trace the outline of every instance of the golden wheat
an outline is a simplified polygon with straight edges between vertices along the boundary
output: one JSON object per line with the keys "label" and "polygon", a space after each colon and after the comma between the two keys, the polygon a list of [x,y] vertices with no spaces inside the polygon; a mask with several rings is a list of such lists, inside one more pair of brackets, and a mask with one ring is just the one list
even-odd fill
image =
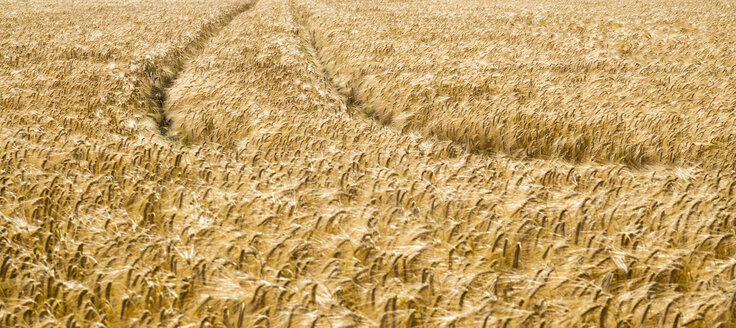
{"label": "golden wheat", "polygon": [[0,36],[0,326],[69,327],[105,326],[294,327],[537,327],[732,326],[735,320],[736,182],[732,141],[732,36],[727,32],[734,22],[725,4],[591,1],[573,5],[556,1],[490,3],[470,0],[444,2],[292,0],[226,1],[82,1],[0,2]]}

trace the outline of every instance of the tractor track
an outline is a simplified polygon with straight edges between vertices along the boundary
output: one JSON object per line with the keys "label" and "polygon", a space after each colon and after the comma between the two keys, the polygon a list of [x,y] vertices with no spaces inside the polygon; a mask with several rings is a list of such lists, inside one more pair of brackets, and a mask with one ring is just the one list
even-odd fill
{"label": "tractor track", "polygon": [[146,74],[141,92],[147,105],[150,110],[149,115],[155,120],[160,134],[168,139],[176,140],[176,136],[170,133],[172,121],[168,116],[165,109],[169,91],[174,85],[179,75],[188,63],[201,55],[209,41],[217,35],[237,17],[257,5],[257,0],[252,0],[228,11],[212,22],[205,25],[197,35],[182,48],[169,55],[170,60],[164,60],[160,63],[148,63],[144,69]]}
{"label": "tractor track", "polygon": [[451,143],[452,145],[465,150],[470,153],[480,155],[488,155],[487,149],[480,149],[458,140],[454,140],[438,134],[425,135],[416,129],[400,128],[391,125],[386,118],[376,113],[369,111],[367,107],[369,104],[358,98],[355,92],[355,87],[350,87],[345,90],[339,87],[333,79],[334,73],[327,69],[321,54],[321,49],[315,38],[316,31],[311,27],[308,21],[309,13],[298,6],[293,0],[289,0],[290,6],[290,13],[295,23],[298,35],[301,39],[306,50],[330,87],[338,95],[342,98],[350,115],[356,115],[371,120],[377,124],[394,130],[400,134],[414,133],[420,135],[422,139],[432,138],[438,140]]}

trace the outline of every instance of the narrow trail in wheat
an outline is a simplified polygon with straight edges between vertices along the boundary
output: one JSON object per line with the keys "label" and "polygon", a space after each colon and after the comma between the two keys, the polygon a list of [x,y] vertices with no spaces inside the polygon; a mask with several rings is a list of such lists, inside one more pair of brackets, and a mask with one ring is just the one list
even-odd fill
{"label": "narrow trail in wheat", "polygon": [[[356,29],[356,36],[344,37],[352,33],[349,27],[329,28],[330,24],[341,21],[340,11],[331,11],[328,6],[312,5],[294,0],[290,7],[307,51],[312,54],[321,72],[345,101],[351,111],[404,132],[453,142],[476,154],[502,153],[521,159],[556,159],[583,164],[620,164],[636,170],[649,171],[663,167],[669,169],[687,168],[699,165],[717,169],[719,161],[706,160],[704,154],[711,151],[689,147],[688,141],[674,141],[669,145],[662,136],[665,130],[648,129],[646,123],[658,119],[655,114],[637,123],[637,128],[613,130],[606,134],[589,132],[608,126],[634,124],[631,120],[592,115],[589,122],[570,120],[547,122],[545,111],[562,109],[568,105],[546,108],[540,104],[519,106],[524,109],[500,109],[505,106],[501,101],[490,106],[491,101],[469,100],[468,104],[448,106],[465,114],[443,117],[442,110],[433,110],[432,106],[442,104],[454,91],[471,98],[496,92],[508,95],[513,92],[503,92],[487,90],[476,95],[449,86],[443,95],[422,102],[420,92],[410,87],[402,87],[416,82],[428,91],[442,88],[441,78],[452,79],[452,64],[444,64],[438,59],[437,69],[426,66],[426,70],[437,76],[437,81],[424,83],[420,75],[409,77],[401,75],[400,70],[385,68],[409,65],[418,58],[407,53],[409,60],[403,60],[403,56],[380,55],[381,48],[359,40],[371,40],[372,29]],[[569,140],[558,137],[564,129],[572,129],[577,137]],[[360,60],[351,61],[350,56],[357,58],[370,58],[370,64],[357,64]],[[462,122],[451,117],[469,117],[477,114],[475,118]],[[365,17],[345,15],[345,19],[359,21]],[[551,81],[550,88],[540,87],[548,92],[556,91]],[[470,86],[468,81],[457,81],[458,85]],[[585,88],[573,80],[570,86]],[[438,54],[448,50],[439,45]],[[696,145],[711,145],[699,140]],[[400,45],[393,40],[391,47]],[[576,100],[565,100],[574,105]],[[647,138],[647,133],[658,138]],[[721,151],[714,146],[713,153]],[[462,42],[473,44],[471,39]],[[651,141],[662,145],[647,144]],[[405,41],[415,40],[408,36]],[[685,126],[695,127],[700,123]],[[680,150],[667,151],[674,147]],[[545,96],[538,99],[552,99]],[[476,73],[469,71],[468,76]]]}
{"label": "narrow trail in wheat", "polygon": [[315,38],[315,31],[308,21],[306,15],[310,15],[292,1],[289,1],[289,12],[297,28],[297,33],[301,40],[304,47],[303,49],[312,59],[313,64],[317,67],[318,72],[323,76],[329,87],[334,94],[340,96],[345,103],[348,112],[352,115],[356,115],[373,121],[381,125],[395,130],[402,134],[412,133],[420,135],[422,139],[432,138],[448,142],[463,149],[466,149],[469,153],[478,154],[488,154],[485,150],[471,147],[464,143],[437,134],[425,135],[416,130],[400,129],[387,124],[386,119],[377,114],[371,113],[366,108],[367,104],[359,99],[350,91],[346,91],[338,86],[333,79],[335,72],[330,71],[326,66],[323,58],[321,54],[321,49]]}
{"label": "narrow trail in wheat", "polygon": [[[296,4],[291,0],[289,4],[290,13],[297,27],[297,33],[301,39],[305,50],[312,58],[320,73],[328,83],[333,92],[344,100],[349,113],[372,120],[381,125],[393,128],[403,134],[409,133],[418,134],[424,139],[431,138],[448,142],[464,149],[471,154],[480,155],[489,155],[498,151],[502,152],[509,156],[514,154],[500,150],[495,150],[491,148],[477,145],[462,139],[448,136],[440,131],[433,131],[428,133],[419,129],[406,126],[402,128],[393,126],[390,122],[393,118],[367,109],[371,105],[372,99],[361,99],[355,94],[356,86],[350,86],[346,89],[339,86],[334,79],[337,75],[336,71],[331,70],[325,65],[326,61],[322,54],[322,49],[314,34],[321,33],[308,22],[310,13],[307,9]],[[626,162],[620,162],[624,165],[632,169],[651,171],[651,167],[636,165],[630,165]],[[526,154],[526,158],[537,159],[546,159],[546,157]],[[663,165],[661,162],[657,168],[665,167],[672,169],[680,167],[676,165]]]}
{"label": "narrow trail in wheat", "polygon": [[149,83],[144,87],[143,94],[145,94],[151,108],[151,114],[156,121],[159,132],[162,136],[169,138],[175,138],[175,136],[170,134],[171,124],[171,120],[168,116],[166,110],[166,104],[168,97],[168,92],[175,84],[180,72],[184,69],[188,62],[200,56],[209,41],[233,21],[236,17],[252,8],[258,2],[257,1],[249,1],[235,8],[202,28],[200,32],[196,36],[177,52],[173,60],[148,69],[149,75]]}
{"label": "narrow trail in wheat", "polygon": [[304,47],[304,51],[311,57],[319,72],[335,94],[340,96],[346,104],[348,111],[352,114],[356,114],[371,118],[377,122],[381,122],[378,117],[368,115],[363,106],[363,103],[359,101],[351,94],[340,89],[332,79],[333,72],[328,70],[320,53],[321,49],[317,43],[314,36],[315,32],[304,15],[307,14],[292,1],[289,1],[289,14],[292,18],[297,28],[297,33],[301,40]]}

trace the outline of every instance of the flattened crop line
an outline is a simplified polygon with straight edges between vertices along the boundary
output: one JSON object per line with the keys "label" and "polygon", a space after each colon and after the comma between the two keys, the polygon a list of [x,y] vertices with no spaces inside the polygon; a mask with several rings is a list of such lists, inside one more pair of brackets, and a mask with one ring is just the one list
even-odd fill
{"label": "flattened crop line", "polygon": [[[301,40],[306,51],[311,55],[313,62],[322,73],[328,84],[334,91],[338,95],[344,100],[350,114],[356,114],[373,120],[381,125],[390,126],[391,117],[384,117],[379,113],[369,110],[370,101],[359,99],[356,94],[356,89],[353,81],[349,81],[346,88],[342,88],[333,80],[334,72],[328,71],[321,54],[321,47],[314,36],[320,32],[311,26],[309,19],[311,14],[308,9],[299,4],[294,0],[289,0],[289,9],[295,23],[298,36]],[[421,133],[418,128],[405,127],[395,129],[400,133],[405,133],[409,130],[414,133],[422,135],[422,138],[433,138],[449,142],[470,153],[478,155],[488,155],[498,152],[504,152],[495,147],[478,145],[459,137],[444,136],[443,133],[435,131]],[[648,172],[657,167],[667,167],[673,169],[682,166],[661,162],[656,166],[649,166],[644,162],[638,164],[625,160],[614,161],[601,160],[597,163],[603,163],[624,165],[630,168]],[[525,151],[522,158],[539,159],[550,159],[543,155],[531,155]],[[577,164],[583,160],[560,157]],[[517,156],[511,151],[507,151],[506,155],[513,157]]]}
{"label": "flattened crop line", "polygon": [[303,41],[303,44],[309,54],[312,58],[314,63],[321,72],[329,86],[338,95],[344,100],[347,107],[351,114],[356,114],[368,116],[378,122],[380,118],[366,113],[361,102],[357,100],[351,89],[347,92],[342,91],[334,82],[331,77],[332,73],[327,70],[320,54],[320,49],[314,37],[314,32],[308,22],[304,12],[295,4],[293,0],[289,0],[289,7],[290,13],[296,25],[298,37]]}
{"label": "flattened crop line", "polygon": [[201,54],[209,40],[216,35],[236,17],[256,5],[257,0],[251,0],[227,12],[215,20],[205,25],[197,35],[182,48],[170,54],[167,58],[158,63],[150,62],[146,63],[144,68],[145,76],[141,91],[145,101],[150,109],[149,115],[156,121],[160,134],[165,137],[175,140],[175,136],[169,134],[172,120],[166,116],[165,107],[168,96],[168,91],[173,85],[180,72],[184,69],[186,63],[196,58]]}
{"label": "flattened crop line", "polygon": [[[345,102],[350,113],[366,117],[373,120],[381,125],[386,125],[378,114],[369,113],[366,109],[362,101],[356,98],[354,92],[355,88],[350,88],[346,91],[341,90],[334,82],[331,77],[332,73],[328,71],[324,64],[320,54],[320,49],[314,37],[314,32],[308,22],[306,17],[307,13],[300,9],[292,0],[290,3],[290,8],[291,14],[297,26],[297,31],[298,35],[303,41],[305,47],[313,58],[314,63],[322,73],[329,85]],[[444,141],[448,141],[455,145],[472,153],[479,154],[484,154],[483,150],[473,148],[456,140],[452,140],[437,134],[432,134],[433,137]],[[407,131],[396,129],[400,133],[404,133]]]}

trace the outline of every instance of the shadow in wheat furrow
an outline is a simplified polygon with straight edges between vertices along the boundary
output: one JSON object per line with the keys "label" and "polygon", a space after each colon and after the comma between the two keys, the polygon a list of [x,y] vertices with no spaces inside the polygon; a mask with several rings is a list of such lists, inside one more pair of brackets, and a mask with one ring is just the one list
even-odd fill
{"label": "shadow in wheat furrow", "polygon": [[[331,89],[343,99],[350,113],[371,119],[383,125],[392,127],[399,131],[450,142],[474,154],[487,155],[498,153],[521,159],[562,160],[578,164],[613,164],[626,166],[633,169],[648,171],[658,168],[671,168],[690,167],[700,163],[707,164],[700,156],[681,156],[677,151],[666,152],[663,142],[656,140],[630,141],[640,137],[638,130],[619,129],[625,122],[615,119],[604,118],[583,122],[560,119],[550,120],[544,115],[536,113],[519,113],[512,117],[515,124],[501,124],[502,120],[511,116],[502,109],[497,109],[478,120],[464,119],[459,122],[440,118],[448,113],[432,113],[427,105],[419,114],[379,109],[383,99],[366,97],[365,90],[361,91],[361,79],[349,76],[340,76],[339,70],[330,65],[329,53],[325,53],[326,45],[322,44],[323,31],[316,27],[309,7],[294,0],[290,0],[290,13],[296,25],[296,33],[302,41],[303,48],[310,56]],[[591,133],[591,131],[608,131],[605,139],[601,137],[604,133]],[[683,148],[682,152],[694,153],[691,149]],[[561,137],[561,131],[570,131]],[[698,159],[688,161],[689,157]]]}
{"label": "shadow in wheat furrow", "polygon": [[412,133],[421,135],[422,138],[434,138],[439,140],[446,141],[473,154],[489,154],[489,147],[479,146],[471,140],[465,140],[451,137],[441,131],[422,132],[414,128],[393,126],[391,123],[395,118],[388,113],[380,113],[371,109],[371,105],[368,100],[361,99],[356,93],[356,88],[348,83],[348,87],[341,87],[334,81],[335,72],[329,71],[321,54],[321,48],[314,35],[318,33],[310,24],[309,19],[310,14],[307,8],[302,7],[290,0],[290,12],[297,28],[296,33],[302,41],[304,49],[312,58],[313,63],[318,69],[333,92],[341,97],[346,105],[349,113],[355,115],[365,117],[374,121],[381,125],[388,127],[393,127],[401,133]]}
{"label": "shadow in wheat furrow", "polygon": [[170,134],[171,120],[167,115],[165,107],[168,96],[168,91],[174,84],[179,74],[184,68],[186,63],[198,57],[203,51],[207,43],[239,15],[256,5],[257,0],[249,0],[249,1],[232,9],[213,21],[203,26],[199,33],[181,48],[173,52],[159,62],[146,62],[143,68],[145,76],[143,84],[139,89],[147,106],[150,110],[148,114],[154,119],[161,135],[172,140],[176,140],[175,135]]}

